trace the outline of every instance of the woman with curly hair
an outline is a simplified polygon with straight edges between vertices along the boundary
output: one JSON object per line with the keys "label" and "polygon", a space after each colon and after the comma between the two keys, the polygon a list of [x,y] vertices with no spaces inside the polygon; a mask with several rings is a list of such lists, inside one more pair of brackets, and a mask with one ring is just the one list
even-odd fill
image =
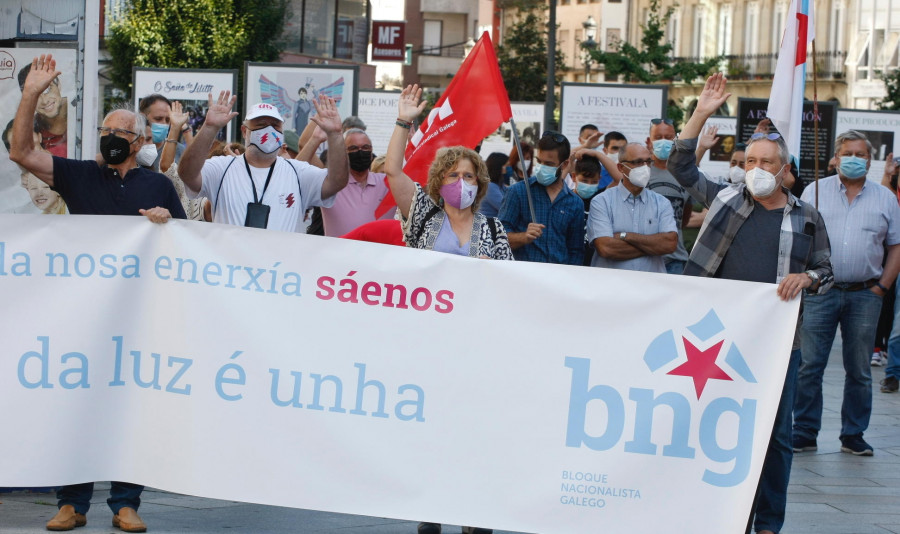
{"label": "woman with curly hair", "polygon": [[477,152],[461,146],[446,147],[439,150],[429,170],[425,189],[403,173],[403,157],[412,121],[424,110],[425,103],[421,101],[421,89],[414,85],[404,88],[399,101],[399,115],[387,151],[384,170],[388,177],[390,188],[398,207],[398,214],[407,246],[473,257],[509,260],[513,259],[506,232],[498,219],[477,213],[479,204],[486,194],[490,182],[485,164]]}

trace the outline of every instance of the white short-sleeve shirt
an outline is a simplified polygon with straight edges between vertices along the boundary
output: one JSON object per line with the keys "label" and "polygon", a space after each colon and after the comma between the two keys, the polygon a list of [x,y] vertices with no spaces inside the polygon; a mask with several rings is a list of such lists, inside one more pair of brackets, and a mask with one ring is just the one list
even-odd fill
{"label": "white short-sleeve shirt", "polygon": [[192,191],[188,187],[189,197],[204,196],[209,198],[213,211],[213,222],[237,225],[243,225],[246,217],[247,205],[255,200],[250,177],[261,202],[271,207],[267,229],[291,232],[302,232],[304,215],[307,209],[314,206],[331,207],[334,203],[334,196],[325,199],[321,199],[321,188],[328,172],[298,160],[290,160],[278,157],[268,187],[263,194],[269,167],[260,168],[251,166],[249,176],[243,155],[238,157],[221,156],[208,159],[201,170],[202,186],[199,192]]}

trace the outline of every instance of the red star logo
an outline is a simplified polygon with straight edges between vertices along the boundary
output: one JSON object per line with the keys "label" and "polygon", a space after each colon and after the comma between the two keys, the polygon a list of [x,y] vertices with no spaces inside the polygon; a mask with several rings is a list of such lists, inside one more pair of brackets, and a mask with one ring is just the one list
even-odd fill
{"label": "red star logo", "polygon": [[797,21],[798,27],[795,66],[803,65],[806,62],[808,37],[808,15],[801,13],[797,13]]}
{"label": "red star logo", "polygon": [[732,380],[721,368],[716,365],[716,359],[723,344],[724,340],[709,348],[704,351],[698,349],[686,339],[683,339],[688,361],[667,373],[669,375],[687,376],[692,377],[697,395],[698,401],[708,380],[712,379],[725,380]]}

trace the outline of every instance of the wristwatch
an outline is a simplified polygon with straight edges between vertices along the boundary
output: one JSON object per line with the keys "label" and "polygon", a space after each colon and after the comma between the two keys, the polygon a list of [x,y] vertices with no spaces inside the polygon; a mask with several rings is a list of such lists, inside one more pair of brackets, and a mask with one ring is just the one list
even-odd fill
{"label": "wristwatch", "polygon": [[627,232],[620,232],[618,238],[624,241],[626,240],[626,238]]}
{"label": "wristwatch", "polygon": [[810,278],[812,284],[810,285],[815,286],[819,281],[819,276],[815,271],[809,270],[804,273]]}

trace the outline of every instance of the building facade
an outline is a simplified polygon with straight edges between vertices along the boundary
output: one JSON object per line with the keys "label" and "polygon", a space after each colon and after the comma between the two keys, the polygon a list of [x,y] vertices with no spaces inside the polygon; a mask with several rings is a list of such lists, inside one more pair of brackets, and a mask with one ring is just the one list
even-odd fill
{"label": "building facade", "polygon": [[[789,7],[790,0],[661,0],[662,8],[675,7],[666,31],[667,38],[674,46],[673,55],[677,60],[694,61],[719,56],[724,57],[720,67],[728,76],[733,96],[727,104],[733,114],[739,97],[768,98]],[[884,86],[880,79],[881,72],[897,68],[900,33],[900,11],[892,15],[895,6],[900,8],[900,0],[815,0],[815,65],[817,69],[817,90],[819,101],[836,101],[841,108],[874,109],[876,102],[885,96]],[[634,42],[640,39],[641,27],[648,19],[650,0],[634,0],[629,30]],[[692,86],[674,81],[669,96],[690,110],[702,81],[698,80]],[[813,56],[810,48],[806,97],[812,99],[814,94],[812,60]]]}

